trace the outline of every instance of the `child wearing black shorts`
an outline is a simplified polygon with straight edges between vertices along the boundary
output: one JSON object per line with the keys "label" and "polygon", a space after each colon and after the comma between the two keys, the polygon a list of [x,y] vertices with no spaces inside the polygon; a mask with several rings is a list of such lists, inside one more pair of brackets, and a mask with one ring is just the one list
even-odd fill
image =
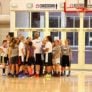
{"label": "child wearing black shorts", "polygon": [[61,63],[64,76],[65,74],[65,68],[68,67],[67,71],[68,69],[68,72],[67,76],[70,76],[70,69],[72,57],[72,53],[71,49],[69,45],[69,41],[67,40],[65,40],[65,44],[63,45],[61,49],[62,53],[62,58]]}
{"label": "child wearing black shorts", "polygon": [[34,56],[34,47],[32,46],[32,42],[30,42],[28,43],[27,52],[26,59],[28,72],[28,76],[30,77],[34,75],[34,65],[35,61]]}
{"label": "child wearing black shorts", "polygon": [[2,46],[0,47],[1,51],[0,49],[1,55],[1,62],[3,67],[2,70],[2,75],[5,76],[6,74],[5,75],[6,66],[8,59],[8,54],[7,56],[8,52],[7,45],[7,40],[3,40]]}
{"label": "child wearing black shorts", "polygon": [[45,47],[43,50],[45,54],[45,67],[46,73],[46,77],[51,77],[52,71],[52,40],[51,36],[47,36],[46,38],[46,42]]}

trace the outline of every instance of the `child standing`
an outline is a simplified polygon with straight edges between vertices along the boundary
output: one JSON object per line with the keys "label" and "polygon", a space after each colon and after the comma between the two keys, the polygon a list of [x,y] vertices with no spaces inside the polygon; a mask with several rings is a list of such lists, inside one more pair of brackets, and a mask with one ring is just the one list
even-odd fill
{"label": "child standing", "polygon": [[28,76],[30,77],[34,75],[34,65],[35,61],[34,56],[34,48],[32,44],[32,42],[30,42],[28,43],[27,52],[26,59],[28,72]]}
{"label": "child standing", "polygon": [[41,46],[42,55],[41,53],[42,63],[42,67],[41,65],[42,69],[42,75],[45,75],[46,72],[45,67],[45,56],[44,49],[46,44],[46,40],[44,39],[42,42],[42,48]]}
{"label": "child standing", "polygon": [[53,73],[55,73],[52,75],[57,77],[60,76],[60,70],[61,72],[60,67],[60,61],[61,51],[61,47],[59,41],[60,40],[56,40],[54,41],[53,54],[53,59],[52,57],[54,71]]}
{"label": "child standing", "polygon": [[45,54],[45,63],[46,73],[46,77],[51,77],[52,71],[52,40],[51,36],[47,36],[46,38],[46,42],[45,47],[43,50]]}
{"label": "child standing", "polygon": [[17,78],[18,74],[18,46],[17,46],[15,38],[13,38],[10,44],[8,51],[8,55],[11,66],[11,77],[14,77],[14,74]]}
{"label": "child standing", "polygon": [[42,64],[41,55],[41,51],[42,41],[41,41],[39,32],[35,32],[34,36],[34,40],[32,40],[34,48],[35,48],[34,52],[35,62],[35,77],[39,77]]}
{"label": "child standing", "polygon": [[0,47],[1,49],[1,60],[3,67],[2,71],[2,75],[5,76],[6,75],[5,72],[6,66],[8,59],[8,57],[7,52],[8,54],[7,45],[7,40],[3,40],[2,46]]}
{"label": "child standing", "polygon": [[68,69],[68,73],[67,76],[70,76],[70,69],[72,57],[72,53],[71,49],[69,45],[69,40],[65,40],[65,44],[63,45],[61,49],[62,53],[62,69],[64,73],[65,76],[65,71],[66,69],[64,68],[68,67],[67,71]]}
{"label": "child standing", "polygon": [[25,64],[26,61],[25,60],[26,53],[25,48],[25,40],[24,36],[21,36],[20,38],[20,42],[18,47],[19,55],[20,63],[20,67],[18,76],[21,77],[23,77],[24,76]]}

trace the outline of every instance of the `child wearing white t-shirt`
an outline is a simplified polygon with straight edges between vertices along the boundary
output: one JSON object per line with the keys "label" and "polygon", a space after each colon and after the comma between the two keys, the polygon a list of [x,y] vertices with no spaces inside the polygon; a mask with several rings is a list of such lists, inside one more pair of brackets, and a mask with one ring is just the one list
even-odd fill
{"label": "child wearing white t-shirt", "polygon": [[23,75],[23,73],[25,66],[25,62],[26,62],[25,58],[26,54],[26,49],[25,51],[26,47],[25,49],[25,44],[24,40],[25,42],[24,36],[21,36],[20,39],[19,48],[18,46],[19,52],[20,65],[19,73],[19,77]]}
{"label": "child wearing white t-shirt", "polygon": [[34,37],[36,39],[32,40],[33,45],[35,49],[34,50],[35,64],[35,77],[39,77],[40,73],[41,65],[42,65],[41,54],[41,50],[42,42],[40,38],[39,37],[39,33],[37,32],[35,32]]}
{"label": "child wearing white t-shirt", "polygon": [[7,75],[5,73],[6,66],[8,59],[8,53],[7,44],[7,40],[3,40],[2,46],[0,47],[1,51],[1,62],[3,66],[2,73],[3,76]]}
{"label": "child wearing white t-shirt", "polygon": [[49,36],[46,37],[46,41],[45,48],[43,50],[45,54],[45,59],[46,73],[46,77],[47,77],[51,76],[52,72],[52,38]]}

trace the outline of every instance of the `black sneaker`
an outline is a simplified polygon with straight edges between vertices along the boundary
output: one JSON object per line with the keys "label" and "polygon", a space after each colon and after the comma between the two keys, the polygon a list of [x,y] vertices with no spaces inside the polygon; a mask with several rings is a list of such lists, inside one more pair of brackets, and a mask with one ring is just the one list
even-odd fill
{"label": "black sneaker", "polygon": [[10,74],[12,73],[8,73],[8,76],[12,75]]}
{"label": "black sneaker", "polygon": [[51,75],[54,77],[56,77],[56,72],[55,72]]}
{"label": "black sneaker", "polygon": [[64,77],[66,75],[66,71],[64,71]]}
{"label": "black sneaker", "polygon": [[18,74],[15,74],[15,77],[18,77]]}
{"label": "black sneaker", "polygon": [[60,73],[59,73],[55,75],[57,76],[55,77],[60,77]]}
{"label": "black sneaker", "polygon": [[66,76],[69,77],[71,75],[69,74]]}
{"label": "black sneaker", "polygon": [[10,74],[9,78],[10,77],[12,77],[13,79],[14,75],[15,74]]}

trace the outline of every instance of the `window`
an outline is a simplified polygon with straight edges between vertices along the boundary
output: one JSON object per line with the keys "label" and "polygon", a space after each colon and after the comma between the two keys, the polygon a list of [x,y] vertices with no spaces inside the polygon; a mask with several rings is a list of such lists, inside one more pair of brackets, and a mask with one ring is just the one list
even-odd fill
{"label": "window", "polygon": [[36,28],[44,28],[45,26],[45,13],[43,12],[32,12],[32,14],[31,21],[32,19],[31,23],[31,27]]}
{"label": "window", "polygon": [[78,13],[67,13],[66,16],[66,23],[67,21],[66,26],[68,28],[79,28],[80,26],[80,20],[78,15],[76,14]]}
{"label": "window", "polygon": [[67,27],[73,28],[73,17],[67,17]]}
{"label": "window", "polygon": [[67,32],[67,39],[71,40],[70,41],[70,45],[73,46],[79,45],[78,44],[78,32]]}
{"label": "window", "polygon": [[17,28],[26,28],[30,27],[30,13],[25,11],[17,11],[15,16],[16,18],[15,22],[16,21],[16,23],[15,23]]}
{"label": "window", "polygon": [[56,38],[61,39],[61,32],[51,32],[50,34],[52,38],[53,42]]}
{"label": "window", "polygon": [[49,15],[49,27],[51,28],[55,27],[56,28],[60,28],[61,26],[61,13],[59,12],[50,12]]}
{"label": "window", "polygon": [[92,29],[92,17],[90,15],[90,26]]}
{"label": "window", "polygon": [[85,45],[88,46],[92,46],[92,32],[86,32],[85,35]]}
{"label": "window", "polygon": [[24,36],[25,38],[29,37],[28,32],[29,31],[24,30],[20,30],[17,32],[18,38],[20,36]]}
{"label": "window", "polygon": [[79,17],[75,17],[75,26],[74,24],[75,28],[79,28],[80,26],[80,21]]}
{"label": "window", "polygon": [[84,20],[84,27],[87,28],[92,28],[92,13],[85,13]]}
{"label": "window", "polygon": [[86,28],[90,27],[89,21],[89,17],[84,17],[84,28]]}
{"label": "window", "polygon": [[[85,49],[85,64],[92,64],[92,32],[85,32],[85,46],[86,44]],[[92,30],[87,30],[90,31]]]}

